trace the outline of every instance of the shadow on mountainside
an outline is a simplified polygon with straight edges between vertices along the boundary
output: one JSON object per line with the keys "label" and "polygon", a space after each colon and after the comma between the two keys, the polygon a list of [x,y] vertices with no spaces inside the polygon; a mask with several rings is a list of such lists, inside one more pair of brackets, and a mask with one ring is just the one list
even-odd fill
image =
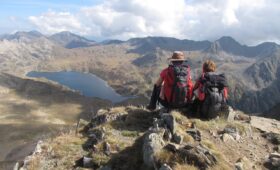
{"label": "shadow on mountainside", "polygon": [[[38,81],[31,79],[26,79],[14,76],[3,72],[0,76],[0,86],[7,87],[7,88],[15,90],[17,95],[21,97],[29,100],[33,100],[38,101],[40,105],[48,107],[53,104],[63,104],[68,103],[77,104],[81,105],[80,110],[79,117],[88,119],[92,115],[88,113],[93,113],[97,111],[97,110],[101,108],[105,108],[111,105],[111,102],[104,100],[95,98],[91,98],[83,96],[60,85],[55,84],[50,82],[46,82]],[[28,112],[32,110],[32,106],[23,105],[25,106],[23,108],[16,104],[12,106],[15,111],[19,109],[22,113],[28,114]]]}
{"label": "shadow on mountainside", "polygon": [[73,128],[78,119],[89,119],[98,109],[107,107],[112,105],[111,102],[99,99],[85,97],[64,87],[51,82],[31,79],[27,79],[4,73],[0,73],[0,87],[10,89],[7,93],[0,92],[1,119],[0,128],[0,133],[1,137],[0,142],[1,147],[0,156],[0,166],[8,167],[13,166],[15,162],[23,159],[27,155],[34,150],[34,143],[39,140],[56,134],[62,131]]}

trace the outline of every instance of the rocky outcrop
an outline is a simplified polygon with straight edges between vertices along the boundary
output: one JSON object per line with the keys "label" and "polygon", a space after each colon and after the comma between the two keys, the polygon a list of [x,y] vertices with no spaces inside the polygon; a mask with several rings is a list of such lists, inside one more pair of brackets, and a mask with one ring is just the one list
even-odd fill
{"label": "rocky outcrop", "polygon": [[273,153],[269,154],[269,155],[265,163],[265,166],[270,169],[276,169],[274,170],[279,169],[280,169],[280,153]]}
{"label": "rocky outcrop", "polygon": [[[120,107],[111,109],[99,110],[92,118],[90,122],[80,121],[77,132],[74,136],[70,134],[64,137],[51,140],[49,143],[45,142],[39,142],[34,153],[25,160],[23,165],[17,164],[17,168],[28,168],[32,166],[38,169],[59,169],[84,168],[106,170],[111,170],[115,169],[128,170],[132,169],[139,170],[147,170],[158,169],[163,170],[196,169],[202,170],[211,169],[234,169],[238,170],[255,169],[269,169],[278,168],[279,164],[279,144],[276,142],[278,138],[276,133],[265,132],[254,128],[253,124],[242,119],[238,120],[234,120],[234,114],[230,122],[219,120],[203,121],[195,119],[189,119],[182,113],[174,111],[170,113],[166,113],[158,111],[151,112],[139,107]],[[237,110],[235,114],[241,114]]]}
{"label": "rocky outcrop", "polygon": [[143,160],[146,166],[150,168],[157,168],[156,165],[155,155],[162,149],[165,144],[163,140],[163,137],[158,133],[152,132],[146,136],[143,143]]}

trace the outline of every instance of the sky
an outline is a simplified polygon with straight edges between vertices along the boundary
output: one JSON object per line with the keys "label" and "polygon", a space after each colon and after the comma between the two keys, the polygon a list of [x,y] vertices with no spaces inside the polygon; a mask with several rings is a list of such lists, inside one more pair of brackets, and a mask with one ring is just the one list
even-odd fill
{"label": "sky", "polygon": [[0,34],[9,33],[13,33],[17,31],[27,31],[36,30],[44,34],[50,35],[62,31],[69,31],[95,40],[116,39],[125,40],[136,37],[157,36],[173,37],[181,39],[202,40],[208,40],[213,41],[223,36],[230,36],[244,44],[251,45],[255,45],[262,42],[269,41],[280,43],[280,0],[47,0],[0,0]]}

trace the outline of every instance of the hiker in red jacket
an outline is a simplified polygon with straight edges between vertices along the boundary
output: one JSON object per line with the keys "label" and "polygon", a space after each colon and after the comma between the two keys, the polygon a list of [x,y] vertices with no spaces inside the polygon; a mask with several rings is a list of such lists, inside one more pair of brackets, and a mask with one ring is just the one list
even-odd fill
{"label": "hiker in red jacket", "polygon": [[156,109],[157,102],[158,102],[165,107],[169,109],[174,108],[178,108],[186,106],[186,104],[191,102],[192,96],[192,90],[193,86],[191,78],[190,67],[186,65],[186,61],[184,57],[184,53],[180,51],[175,51],[172,56],[169,60],[171,64],[166,68],[161,71],[160,76],[156,82],[154,86],[152,94],[149,105],[146,107],[151,110]]}
{"label": "hiker in red jacket", "polygon": [[[226,78],[224,74],[217,74],[215,73],[216,69],[216,66],[214,62],[210,60],[207,60],[203,65],[203,72],[202,74],[196,82],[193,91],[197,90],[196,97],[197,97],[194,101],[193,105],[199,117],[208,119],[212,119],[217,117],[218,116],[228,108],[227,104],[228,94],[228,86]],[[221,116],[223,116],[227,117],[226,113],[223,113],[225,114]]]}

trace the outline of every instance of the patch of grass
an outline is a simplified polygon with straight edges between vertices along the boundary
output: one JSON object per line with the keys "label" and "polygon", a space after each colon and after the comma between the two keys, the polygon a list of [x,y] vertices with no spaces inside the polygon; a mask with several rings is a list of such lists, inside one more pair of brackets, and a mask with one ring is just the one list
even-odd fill
{"label": "patch of grass", "polygon": [[181,113],[177,111],[172,111],[171,113],[175,118],[176,122],[178,122],[180,124],[189,122],[189,120],[186,116]]}
{"label": "patch of grass", "polygon": [[[50,146],[55,153],[56,157],[61,158],[66,158],[73,161],[77,158],[74,156],[78,155],[82,155],[85,151],[83,151],[81,146],[85,141],[85,139],[77,137],[73,135],[62,135],[58,137],[53,141],[52,141]],[[70,160],[69,162],[71,162]]]}
{"label": "patch of grass", "polygon": [[175,156],[177,155],[169,151],[165,150],[161,150],[160,152],[156,153],[155,158],[156,156],[156,160],[162,164],[165,163],[170,165],[173,164],[174,160],[175,161],[174,159],[178,157]]}
{"label": "patch of grass", "polygon": [[36,157],[32,159],[29,164],[28,169],[31,170],[38,170],[40,167],[40,159]]}
{"label": "patch of grass", "polygon": [[218,162],[215,166],[211,167],[211,169],[216,170],[229,170],[233,168],[230,168],[229,164],[225,161],[224,155],[220,152],[219,153],[218,149],[215,144],[208,140],[204,140],[200,142],[207,147],[208,148],[209,148],[212,153],[217,157],[218,161]]}
{"label": "patch of grass", "polygon": [[127,114],[126,109],[125,107],[119,106],[121,107],[117,107],[111,108],[108,113],[109,114],[117,114],[122,113],[122,115],[123,115]]}
{"label": "patch of grass", "polygon": [[128,114],[126,117],[125,121],[115,121],[111,122],[111,126],[115,129],[120,130],[125,130],[142,132],[146,131],[151,125],[152,127],[153,118],[156,117],[157,114],[155,112],[151,112],[147,110],[139,108],[133,107],[128,107],[126,110]]}
{"label": "patch of grass", "polygon": [[97,154],[99,153],[94,153],[92,154],[93,160],[93,162],[98,165],[101,166],[107,164],[110,159],[110,157],[102,153]]}
{"label": "patch of grass", "polygon": [[234,123],[229,123],[228,125],[232,126],[237,128],[240,134],[242,135],[246,134],[246,127],[242,124],[240,122],[236,122]]}
{"label": "patch of grass", "polygon": [[121,132],[122,136],[129,137],[135,137],[139,136],[139,132],[135,131],[129,131],[125,130]]}
{"label": "patch of grass", "polygon": [[194,119],[193,122],[194,122],[196,127],[202,130],[204,130],[206,131],[210,129],[215,130],[223,130],[226,126],[230,126],[235,127],[239,130],[240,134],[242,135],[246,133],[246,127],[242,124],[239,122],[229,122],[223,119],[212,120],[208,121],[203,121],[198,119]]}
{"label": "patch of grass", "polygon": [[193,143],[194,141],[193,137],[186,133],[186,129],[183,125],[179,125],[178,127],[177,125],[176,133],[181,135],[182,137],[183,135],[183,142],[188,143],[189,142]]}
{"label": "patch of grass", "polygon": [[175,170],[198,170],[198,168],[192,165],[184,164],[177,164],[172,168]]}
{"label": "patch of grass", "polygon": [[137,138],[134,143],[130,146],[125,147],[124,149],[119,152],[112,155],[109,164],[113,166],[111,167],[116,167],[119,169],[140,169],[140,168],[143,164],[143,153],[142,155],[143,140],[144,136],[141,136]]}

